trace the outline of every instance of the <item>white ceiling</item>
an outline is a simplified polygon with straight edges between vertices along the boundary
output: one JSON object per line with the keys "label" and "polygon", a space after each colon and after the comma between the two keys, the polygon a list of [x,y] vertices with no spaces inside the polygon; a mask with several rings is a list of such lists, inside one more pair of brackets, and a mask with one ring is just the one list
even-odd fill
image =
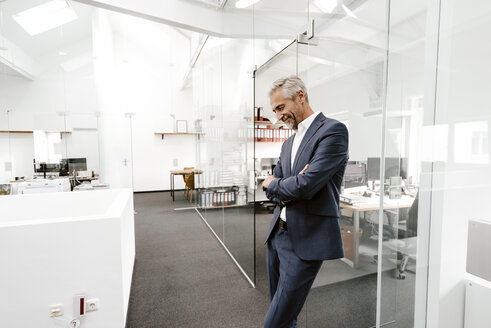
{"label": "white ceiling", "polygon": [[[318,62],[324,60],[335,61],[344,64],[344,53],[332,55],[333,45],[340,49],[348,49],[349,47],[339,48],[339,43],[351,43],[351,48],[358,48],[358,53],[362,56],[367,53],[363,48],[375,51],[385,46],[386,37],[386,0],[339,0],[354,11],[358,18],[349,17],[338,7],[332,15],[313,11],[308,8],[308,2],[297,0],[261,0],[251,8],[243,10],[254,10],[255,15],[266,17],[271,16],[271,20],[280,25],[298,24],[300,17],[302,22],[307,22],[307,13],[316,20],[316,34],[335,41],[323,41],[324,46],[318,47]],[[92,30],[91,23],[94,8],[75,1],[69,1],[79,18],[60,27],[32,37],[12,19],[12,15],[19,12],[48,1],[49,0],[7,0],[0,3],[0,10],[3,18],[0,33],[13,42],[34,60],[51,53],[57,53],[80,41],[91,37]],[[191,39],[196,33],[141,19],[120,14],[109,14],[114,30],[133,42],[150,51],[165,54],[172,43],[171,38],[179,37]],[[417,40],[424,35],[424,19],[421,18],[427,4],[427,0],[414,0],[409,3],[403,1],[394,3],[391,8],[391,31],[394,43],[400,40],[402,44]],[[235,8],[236,0],[172,0],[193,3],[197,6],[212,6],[219,10],[224,5],[224,10],[240,10]],[[348,58],[353,64],[358,65],[355,59]],[[284,53],[284,57],[296,55]],[[349,51],[345,51],[349,56]]]}
{"label": "white ceiling", "polygon": [[79,18],[62,26],[39,34],[34,36],[29,35],[18,23],[13,20],[12,15],[41,4],[47,2],[47,0],[7,0],[0,4],[0,8],[3,19],[3,23],[0,28],[1,34],[21,48],[21,49],[34,60],[49,53],[54,52],[63,51],[63,48],[79,40],[91,37],[91,30],[92,14],[93,8],[85,5],[74,2],[70,3]]}
{"label": "white ceiling", "polygon": [[[41,4],[48,2],[50,0],[7,0],[0,3],[0,23],[0,34],[19,48],[36,63],[50,56],[57,55],[60,51],[67,52],[69,57],[77,57],[83,53],[70,53],[70,51],[86,51],[91,49],[83,49],[82,44],[89,44],[92,37],[92,18],[96,8],[92,6],[73,1],[69,2],[77,15],[77,19],[62,26],[33,36],[29,35],[12,17],[12,15]],[[190,40],[195,32],[190,32],[143,19],[115,12],[108,12],[108,16],[114,32],[119,34],[129,43],[137,45],[141,50],[166,59],[173,38],[179,38]],[[22,76],[22,75],[0,62],[0,73],[4,74]],[[0,56],[2,55],[0,48]]]}

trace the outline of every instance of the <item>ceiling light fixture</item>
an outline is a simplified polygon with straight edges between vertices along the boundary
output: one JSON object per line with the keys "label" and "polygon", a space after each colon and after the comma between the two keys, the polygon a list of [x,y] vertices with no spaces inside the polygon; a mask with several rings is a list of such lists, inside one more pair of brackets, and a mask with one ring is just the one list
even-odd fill
{"label": "ceiling light fixture", "polygon": [[241,9],[244,8],[248,7],[260,1],[261,0],[238,0],[236,3],[236,7]]}
{"label": "ceiling light fixture", "polygon": [[343,4],[342,7],[344,11],[345,11],[347,15],[351,17],[356,19],[358,18],[348,7]]}
{"label": "ceiling light fixture", "polygon": [[319,0],[314,0],[314,4],[322,11],[325,13],[327,13],[331,14],[338,4],[338,1],[336,0],[323,0],[325,1]]}
{"label": "ceiling light fixture", "polygon": [[70,4],[65,0],[54,0],[31,8],[16,14],[12,15],[13,19],[32,36],[33,36],[57,27],[77,19],[77,16]]}

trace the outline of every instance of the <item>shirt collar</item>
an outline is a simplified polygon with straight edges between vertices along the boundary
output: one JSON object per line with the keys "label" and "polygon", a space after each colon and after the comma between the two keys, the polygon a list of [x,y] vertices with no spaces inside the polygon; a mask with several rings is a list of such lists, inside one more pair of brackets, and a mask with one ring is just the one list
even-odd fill
{"label": "shirt collar", "polygon": [[298,124],[298,130],[294,132],[300,133],[303,133],[308,130],[308,129],[317,116],[320,112],[318,111],[316,111],[308,117]]}

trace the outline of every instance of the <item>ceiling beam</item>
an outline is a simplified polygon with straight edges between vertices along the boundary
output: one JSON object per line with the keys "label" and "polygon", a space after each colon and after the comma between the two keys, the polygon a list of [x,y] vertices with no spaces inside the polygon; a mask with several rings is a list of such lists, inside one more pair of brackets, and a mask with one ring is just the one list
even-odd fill
{"label": "ceiling beam", "polygon": [[80,3],[142,18],[152,21],[212,36],[226,38],[288,38],[292,39],[296,37],[298,28],[287,23],[286,19],[284,23],[278,20],[274,23],[269,15],[264,16],[251,10],[238,10],[234,8],[216,8],[207,6],[203,4],[183,1],[169,0],[164,1],[144,0],[72,0]]}

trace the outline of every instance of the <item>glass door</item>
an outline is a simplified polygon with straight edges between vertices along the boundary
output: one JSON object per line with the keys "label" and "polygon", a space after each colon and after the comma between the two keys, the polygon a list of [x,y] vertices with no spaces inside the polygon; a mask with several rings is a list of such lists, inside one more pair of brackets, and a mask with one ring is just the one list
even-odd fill
{"label": "glass door", "polygon": [[[354,3],[337,4],[330,15],[320,14],[322,10],[311,1],[311,17],[315,20],[313,37],[301,37],[298,47],[298,74],[306,83],[312,108],[347,125],[350,135],[350,159],[344,176],[344,188],[341,198],[341,221],[345,258],[334,261],[325,261],[309,296],[305,309],[308,327],[325,327],[327,322],[348,327],[414,327],[415,318],[415,298],[416,280],[426,281],[427,277],[422,273],[417,278],[417,246],[425,245],[418,238],[418,208],[422,166],[418,151],[422,141],[419,133],[423,128],[424,110],[423,106],[426,33],[426,2],[419,2],[413,6],[379,0],[372,0],[358,6]],[[423,298],[420,306],[422,313],[426,311]]]}
{"label": "glass door", "polygon": [[326,327],[327,322],[333,326],[360,327],[374,327],[377,322],[377,301],[379,250],[384,231],[391,228],[388,216],[384,220],[384,224],[380,223],[380,202],[384,198],[383,185],[379,168],[382,156],[383,124],[384,70],[386,59],[386,52],[382,43],[385,33],[385,1],[371,1],[368,5],[379,5],[377,14],[363,18],[377,29],[372,37],[364,38],[357,33],[345,33],[348,28],[358,28],[356,19],[346,14],[318,23],[317,35],[311,39],[299,40],[298,49],[298,75],[305,81],[309,94],[310,104],[313,110],[322,112],[327,118],[338,120],[347,126],[349,133],[349,161],[346,168],[340,205],[341,216],[340,221],[345,258],[324,262],[311,290],[304,309],[308,327]]}

